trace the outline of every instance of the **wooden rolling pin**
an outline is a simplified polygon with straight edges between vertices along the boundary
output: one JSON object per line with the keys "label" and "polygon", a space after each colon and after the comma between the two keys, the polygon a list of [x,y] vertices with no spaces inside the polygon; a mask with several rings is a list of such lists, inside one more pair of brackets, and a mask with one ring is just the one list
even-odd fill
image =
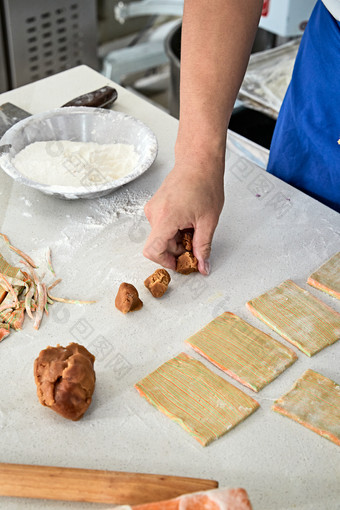
{"label": "wooden rolling pin", "polygon": [[211,480],[183,477],[96,470],[15,464],[0,463],[0,496],[6,496],[74,501],[106,503],[129,505],[136,505],[175,498],[186,493],[208,490],[218,487],[218,482]]}

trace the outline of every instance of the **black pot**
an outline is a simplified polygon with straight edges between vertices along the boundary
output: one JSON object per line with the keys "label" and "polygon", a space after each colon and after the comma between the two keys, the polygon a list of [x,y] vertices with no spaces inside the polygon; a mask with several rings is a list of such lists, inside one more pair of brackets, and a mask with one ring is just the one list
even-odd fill
{"label": "black pot", "polygon": [[179,100],[180,78],[180,65],[181,43],[182,22],[179,22],[168,35],[165,41],[165,50],[170,62],[170,77],[169,100],[169,110],[171,115],[179,119]]}
{"label": "black pot", "polygon": [[[229,128],[234,131],[262,146],[269,149],[276,121],[263,113],[248,108],[242,107],[237,109],[232,113],[229,125]],[[179,119],[180,99],[180,72],[181,42],[182,22],[180,21],[172,30],[168,35],[165,42],[165,50],[170,62],[169,112],[173,116]],[[256,36],[252,52],[261,51],[273,46],[274,43],[272,34],[259,29]]]}

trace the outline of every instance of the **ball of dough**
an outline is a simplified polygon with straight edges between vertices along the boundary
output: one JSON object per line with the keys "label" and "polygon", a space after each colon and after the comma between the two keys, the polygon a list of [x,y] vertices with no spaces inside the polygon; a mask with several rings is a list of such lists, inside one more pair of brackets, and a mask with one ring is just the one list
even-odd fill
{"label": "ball of dough", "polygon": [[136,288],[131,284],[123,282],[120,286],[117,295],[115,299],[115,305],[118,310],[125,314],[129,312],[135,311],[141,309],[143,305],[143,303],[139,298],[138,292]]}
{"label": "ball of dough", "polygon": [[187,275],[193,272],[197,272],[198,270],[198,262],[196,258],[191,252],[187,251],[181,255],[177,258],[176,269],[177,272]]}
{"label": "ball of dough", "polygon": [[71,420],[76,421],[82,417],[90,405],[95,385],[95,373],[93,368],[95,357],[84,347],[76,343],[72,343],[65,347],[58,345],[55,347],[48,347],[41,351],[34,363],[34,375],[37,388],[37,393],[41,404],[50,408],[64,417]]}
{"label": "ball of dough", "polygon": [[144,282],[145,287],[150,291],[153,296],[157,298],[162,297],[168,288],[171,279],[169,273],[164,269],[157,269],[152,275],[147,278]]}

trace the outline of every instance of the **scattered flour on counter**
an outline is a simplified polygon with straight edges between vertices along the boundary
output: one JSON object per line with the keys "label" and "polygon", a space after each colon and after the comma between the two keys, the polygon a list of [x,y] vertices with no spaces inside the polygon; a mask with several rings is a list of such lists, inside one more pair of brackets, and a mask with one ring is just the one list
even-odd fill
{"label": "scattered flour on counter", "polygon": [[100,144],[92,142],[77,142],[61,140],[57,142],[35,142],[27,146],[17,154],[13,160],[13,165],[24,175],[34,181],[44,184],[66,186],[90,186],[116,180],[129,174],[137,165],[139,156],[132,144]]}
{"label": "scattered flour on counter", "polygon": [[122,215],[137,217],[144,217],[144,205],[150,200],[152,196],[149,192],[140,190],[142,191],[135,192],[127,190],[118,191],[108,197],[104,197],[97,199],[91,203],[91,208],[86,219],[89,224],[97,224],[106,225],[110,224],[116,220]]}
{"label": "scattered flour on counter", "polygon": [[[141,244],[146,237],[147,231],[144,227],[147,222],[144,213],[144,206],[151,197],[151,193],[144,190],[136,191],[121,188],[109,196],[81,202],[79,211],[75,214],[65,214],[65,219],[55,236],[48,242],[52,252],[52,257],[57,263],[55,268],[72,265],[78,257],[84,257],[83,252],[92,253],[95,260],[102,257],[103,244],[111,244],[111,248],[116,242],[121,243],[121,239],[131,243],[134,248],[136,242]],[[105,270],[101,264],[100,269],[100,280],[107,281],[119,280],[124,281],[126,275],[116,267],[111,270],[110,264]],[[45,260],[46,251],[40,254],[32,252],[31,256],[37,260]],[[133,281],[138,282],[139,275],[129,275]],[[105,241],[100,236],[106,228]],[[35,239],[36,243],[42,243],[42,239]],[[134,253],[141,253],[139,246]],[[92,274],[99,275],[96,269]],[[114,228],[109,228],[114,224]]]}
{"label": "scattered flour on counter", "polygon": [[26,198],[25,196],[21,196],[20,199],[21,201],[25,201],[24,202],[27,207],[31,207],[32,206],[32,202],[27,199]]}
{"label": "scattered flour on counter", "polygon": [[[107,227],[113,224],[117,224],[117,228],[112,229],[108,229],[106,236],[115,241],[123,232],[134,241],[141,234],[145,239],[146,233],[142,229],[142,224],[147,223],[144,213],[144,206],[153,194],[143,190],[135,192],[124,188],[106,197],[99,198],[94,200],[86,201],[82,204],[84,207],[83,213],[79,216],[75,217],[69,214],[65,215],[67,219],[64,226],[60,231],[57,239],[50,245],[53,257],[57,252],[58,262],[61,266],[69,263],[71,259],[76,259],[78,251],[101,249],[102,245],[98,236]],[[129,222],[124,221],[124,216]]]}
{"label": "scattered flour on counter", "polygon": [[6,423],[5,417],[6,419],[6,415],[0,408],[0,429],[4,428]]}

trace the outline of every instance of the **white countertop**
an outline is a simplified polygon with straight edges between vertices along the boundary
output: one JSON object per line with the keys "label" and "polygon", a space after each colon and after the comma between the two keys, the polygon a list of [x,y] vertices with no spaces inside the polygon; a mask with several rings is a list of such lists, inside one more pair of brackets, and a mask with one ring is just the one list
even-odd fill
{"label": "white countertop", "polygon": [[[90,201],[61,201],[14,183],[0,171],[0,231],[8,235],[13,243],[39,262],[44,260],[45,248],[50,246],[57,275],[64,279],[54,294],[99,301],[91,306],[54,304],[37,333],[27,317],[22,332],[13,332],[0,345],[0,462],[7,462],[168,474],[217,479],[222,486],[242,486],[247,490],[255,510],[337,510],[340,502],[340,451],[338,446],[271,410],[272,402],[288,390],[305,369],[311,368],[340,383],[340,342],[309,358],[296,349],[298,361],[277,379],[257,394],[232,380],[185,345],[184,340],[223,311],[232,311],[261,329],[286,343],[251,315],[244,304],[289,277],[340,312],[340,302],[306,285],[310,273],[340,249],[340,215],[303,194],[229,151],[226,176],[226,204],[214,239],[211,276],[172,274],[171,291],[160,300],[154,300],[142,283],[157,266],[142,256],[142,247],[150,229],[142,213],[142,206],[172,168],[177,121],[160,110],[118,86],[119,97],[113,108],[139,118],[155,132],[159,143],[159,155],[151,169],[141,177],[109,197]],[[133,384],[181,351],[186,351],[259,401],[260,409],[225,436],[204,448],[179,427],[139,396]],[[97,383],[92,405],[80,423],[67,421],[38,403],[33,375],[33,361],[46,345],[67,344],[73,340],[82,343],[98,356],[95,364]],[[107,79],[84,65],[55,76],[1,95],[0,104],[9,101],[33,114],[56,107],[76,96],[110,83]],[[122,280],[136,285],[145,304],[141,311],[125,316],[114,308],[114,297]],[[108,508],[102,505],[0,498],[0,509],[48,509]],[[108,348],[105,352],[97,350],[100,339]],[[18,262],[14,253],[10,261]]]}

